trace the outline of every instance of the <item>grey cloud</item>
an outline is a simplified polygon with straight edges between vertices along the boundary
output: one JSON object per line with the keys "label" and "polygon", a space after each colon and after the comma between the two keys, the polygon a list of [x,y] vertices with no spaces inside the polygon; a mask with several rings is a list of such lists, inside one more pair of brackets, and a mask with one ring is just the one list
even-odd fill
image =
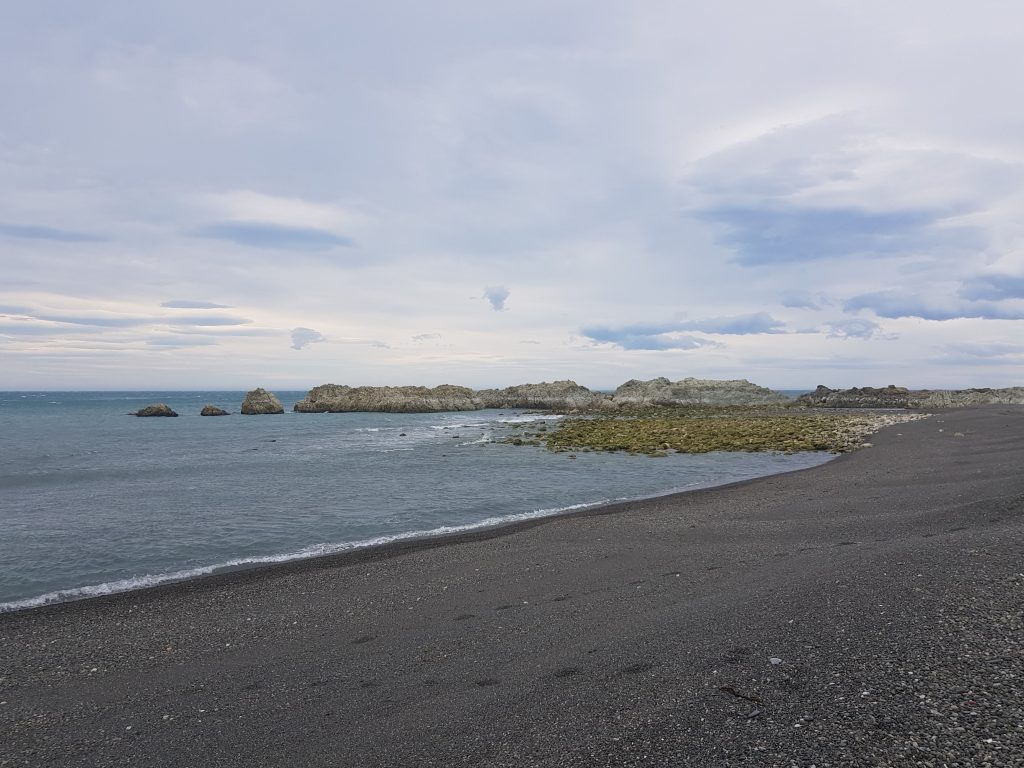
{"label": "grey cloud", "polygon": [[32,320],[76,326],[108,328],[129,328],[150,325],[167,325],[204,327],[244,325],[253,322],[248,319],[230,315],[147,316],[136,316],[111,314],[94,316],[41,312],[22,307],[0,307],[0,313],[23,316]]}
{"label": "grey cloud", "polygon": [[412,339],[415,342],[420,343],[432,340],[436,340],[441,338],[441,334],[437,333],[424,333],[413,336]]}
{"label": "grey cloud", "polygon": [[718,317],[687,321],[680,321],[658,324],[635,324],[618,327],[592,326],[581,329],[582,335],[594,341],[613,343],[626,349],[693,349],[709,346],[718,346],[716,342],[687,334],[694,332],[727,335],[773,334],[785,332],[784,324],[767,313],[762,312],[747,315]]}
{"label": "grey cloud", "polygon": [[974,358],[1005,358],[1012,357],[1016,358],[1024,355],[1024,345],[997,342],[995,343],[971,343],[951,344],[946,348],[963,356]]}
{"label": "grey cloud", "polygon": [[269,223],[245,222],[221,222],[207,225],[192,230],[189,234],[196,237],[226,240],[241,245],[259,248],[319,251],[340,247],[352,247],[355,243],[350,239],[325,230],[308,227],[287,226]]}
{"label": "grey cloud", "polygon": [[891,291],[864,294],[853,297],[844,303],[844,310],[851,313],[867,308],[880,317],[893,318],[915,317],[927,320],[942,321],[957,319],[989,319],[1012,320],[1024,319],[1024,311],[992,302],[971,302],[952,300],[942,302]]}
{"label": "grey cloud", "polygon": [[24,239],[74,243],[101,242],[108,240],[108,238],[100,235],[45,226],[33,225],[0,224],[0,236]]}
{"label": "grey cloud", "polygon": [[734,251],[734,261],[744,266],[756,266],[811,261],[856,256],[916,255],[924,252],[934,255],[953,255],[978,250],[986,244],[984,232],[978,228],[939,226],[946,214],[938,211],[918,210],[878,213],[850,208],[824,209],[775,204],[758,207],[718,207],[705,210],[698,215],[717,226],[719,242]]}
{"label": "grey cloud", "polygon": [[297,327],[291,330],[292,348],[298,350],[302,349],[310,344],[323,342],[327,339],[323,334],[313,329],[301,327]]}
{"label": "grey cloud", "polygon": [[999,301],[1009,299],[1019,299],[1024,298],[1024,277],[1004,274],[978,275],[963,282],[958,292],[959,297],[969,300],[986,300]]}
{"label": "grey cloud", "polygon": [[806,309],[817,310],[821,309],[821,305],[818,300],[809,292],[805,291],[787,291],[782,296],[781,302],[784,307],[796,309]]}
{"label": "grey cloud", "polygon": [[634,332],[629,330],[594,327],[582,329],[581,334],[595,342],[612,344],[626,350],[649,350],[653,351],[676,350],[692,350],[704,347],[710,347],[721,346],[711,340],[690,335]]}
{"label": "grey cloud", "polygon": [[495,311],[501,311],[505,309],[505,303],[510,295],[510,291],[505,286],[494,286],[485,288],[483,297],[489,302]]}
{"label": "grey cloud", "polygon": [[826,324],[827,335],[832,338],[855,339],[871,339],[880,333],[880,327],[878,323],[864,319],[845,319],[836,320]]}
{"label": "grey cloud", "polygon": [[184,347],[213,346],[219,343],[214,339],[204,337],[180,336],[154,336],[146,339],[146,344],[150,346],[165,347],[171,348]]}
{"label": "grey cloud", "polygon": [[176,299],[162,302],[160,306],[166,308],[189,309],[219,309],[230,308],[230,306],[206,301]]}

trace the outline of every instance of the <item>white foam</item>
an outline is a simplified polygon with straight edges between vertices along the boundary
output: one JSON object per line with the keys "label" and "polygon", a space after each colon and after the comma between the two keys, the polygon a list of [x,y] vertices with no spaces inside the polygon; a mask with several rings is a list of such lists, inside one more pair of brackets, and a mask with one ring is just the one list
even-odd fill
{"label": "white foam", "polygon": [[100,596],[126,592],[173,582],[177,582],[222,571],[252,566],[296,561],[417,538],[431,538],[548,516],[605,504],[613,500],[602,500],[503,516],[490,517],[475,523],[438,527],[433,529],[412,531],[349,542],[315,544],[290,553],[236,558],[216,564],[158,574],[151,574],[92,585],[50,592],[37,596],[9,602],[0,603],[0,613]]}
{"label": "white foam", "polygon": [[499,423],[507,424],[528,423],[538,421],[558,420],[564,418],[564,416],[560,414],[552,415],[544,415],[537,414],[498,420]]}

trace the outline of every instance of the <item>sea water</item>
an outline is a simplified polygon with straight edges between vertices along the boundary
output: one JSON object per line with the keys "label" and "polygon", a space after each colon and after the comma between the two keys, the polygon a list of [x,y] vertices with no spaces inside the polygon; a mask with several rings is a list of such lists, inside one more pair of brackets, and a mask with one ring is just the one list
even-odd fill
{"label": "sea water", "polygon": [[[556,416],[508,410],[422,414],[295,414],[289,410],[304,392],[278,392],[288,412],[272,416],[238,416],[243,392],[0,392],[0,611],[138,588],[227,569],[314,556],[411,537],[435,535],[602,504],[735,481],[817,465],[830,458],[825,454],[723,453],[653,457],[583,452],[571,455],[499,442],[522,431],[522,424],[555,426]],[[180,418],[137,418],[128,414],[155,401],[168,403]],[[200,407],[209,402],[233,413],[226,417],[199,417]]]}

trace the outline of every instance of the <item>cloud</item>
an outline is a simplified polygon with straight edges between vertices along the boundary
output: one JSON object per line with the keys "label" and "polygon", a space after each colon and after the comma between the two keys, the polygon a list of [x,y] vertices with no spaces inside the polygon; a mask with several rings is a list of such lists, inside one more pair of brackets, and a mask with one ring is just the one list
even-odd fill
{"label": "cloud", "polygon": [[206,346],[215,346],[218,342],[214,339],[201,337],[185,336],[153,336],[146,339],[146,344],[150,346],[173,348],[197,347]]}
{"label": "cloud", "polygon": [[198,227],[190,232],[191,236],[226,240],[240,245],[259,248],[319,251],[340,247],[354,247],[354,242],[350,239],[322,229],[251,222],[221,222]]}
{"label": "cloud", "polygon": [[90,314],[74,314],[55,312],[37,311],[24,307],[0,306],[0,315],[17,316],[22,319],[65,325],[107,328],[131,328],[152,325],[169,325],[187,327],[209,327],[245,325],[253,322],[246,318],[230,315],[197,315],[191,314],[184,316],[163,315],[141,316],[109,312]]}
{"label": "cloud", "polygon": [[0,224],[0,236],[26,239],[73,243],[96,242],[105,242],[108,238],[94,234],[56,228],[46,226],[30,225]]}
{"label": "cloud", "polygon": [[1024,310],[992,302],[973,302],[953,300],[939,301],[893,291],[885,291],[855,296],[844,303],[844,311],[854,312],[864,309],[869,309],[879,316],[889,318],[919,318],[927,320],[940,321],[959,319],[984,319],[1015,320],[1024,319]]}
{"label": "cloud", "polygon": [[948,345],[947,349],[960,355],[973,358],[1018,358],[1024,355],[1024,345],[1010,343],[997,342],[993,343],[961,343]]}
{"label": "cloud", "polygon": [[437,333],[423,333],[421,334],[415,335],[412,337],[412,341],[417,343],[421,343],[432,340],[437,340],[441,338],[441,334]]}
{"label": "cloud", "polygon": [[300,350],[312,343],[319,343],[325,341],[326,337],[318,331],[309,328],[297,327],[291,330],[292,346],[293,349]]}
{"label": "cloud", "polygon": [[959,297],[969,300],[986,300],[999,301],[1009,299],[1019,299],[1024,298],[1024,277],[1004,274],[989,274],[973,277],[963,282],[958,292]]}
{"label": "cloud", "polygon": [[581,334],[595,342],[612,344],[626,350],[692,350],[704,347],[721,346],[711,340],[688,335],[670,332],[660,333],[646,333],[638,332],[628,329],[617,329],[596,327],[582,329]]}
{"label": "cloud", "polygon": [[485,288],[483,297],[489,302],[495,311],[503,311],[505,308],[505,303],[510,295],[509,289],[503,286],[494,286]]}
{"label": "cloud", "polygon": [[880,334],[881,325],[866,319],[850,319],[836,320],[826,324],[827,335],[831,338],[854,339],[870,339]]}
{"label": "cloud", "polygon": [[796,309],[806,309],[817,310],[821,309],[821,305],[820,300],[815,298],[809,291],[786,291],[781,298],[781,302],[784,307]]}
{"label": "cloud", "polygon": [[784,324],[767,313],[761,312],[747,315],[717,317],[686,321],[677,321],[660,324],[635,324],[618,327],[592,326],[581,329],[580,334],[592,340],[604,343],[612,343],[627,349],[693,349],[710,346],[721,346],[713,341],[688,334],[692,332],[726,335],[776,334],[785,332]]}
{"label": "cloud", "polygon": [[230,308],[230,306],[206,301],[185,300],[181,299],[179,300],[171,300],[163,302],[159,306],[167,308],[190,309],[215,309]]}
{"label": "cloud", "polygon": [[825,209],[778,205],[759,207],[724,207],[703,211],[701,217],[715,224],[719,230],[718,241],[734,251],[734,261],[744,266],[756,266],[862,256],[912,255],[941,253],[952,254],[984,247],[985,240],[980,230],[967,227],[938,226],[944,217],[941,212],[923,210],[888,212],[873,212],[851,208]]}

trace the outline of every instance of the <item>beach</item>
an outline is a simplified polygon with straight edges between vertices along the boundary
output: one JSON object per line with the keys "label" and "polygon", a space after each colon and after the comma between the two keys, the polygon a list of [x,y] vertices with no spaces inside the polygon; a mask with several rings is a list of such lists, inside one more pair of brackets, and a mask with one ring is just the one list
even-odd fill
{"label": "beach", "polygon": [[1024,407],[992,407],[934,413],[929,419],[886,427],[867,446],[814,469],[423,541],[408,541],[327,557],[229,573],[139,591],[0,615],[0,765],[297,766],[656,766],[1024,765],[1024,619]]}

